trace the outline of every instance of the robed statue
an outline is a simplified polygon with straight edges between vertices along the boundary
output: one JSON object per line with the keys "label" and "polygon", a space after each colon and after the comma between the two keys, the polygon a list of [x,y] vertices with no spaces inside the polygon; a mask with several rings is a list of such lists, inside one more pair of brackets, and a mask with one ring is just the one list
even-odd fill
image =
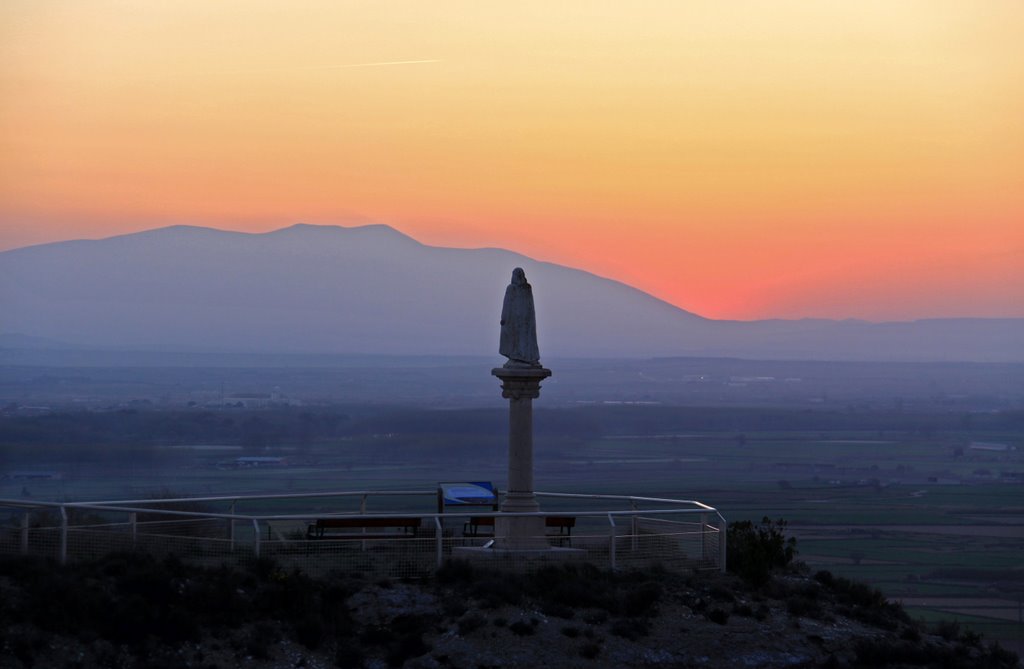
{"label": "robed statue", "polygon": [[523,269],[517,268],[513,271],[510,285],[506,289],[500,322],[501,328],[499,353],[509,359],[503,367],[510,368],[541,368],[536,331],[536,320],[532,288],[526,279]]}

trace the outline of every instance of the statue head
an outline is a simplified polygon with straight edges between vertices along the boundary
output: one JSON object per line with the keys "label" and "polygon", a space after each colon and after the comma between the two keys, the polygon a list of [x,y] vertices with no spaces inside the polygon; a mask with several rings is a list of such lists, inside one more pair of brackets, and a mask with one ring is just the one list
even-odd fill
{"label": "statue head", "polygon": [[511,281],[512,285],[524,285],[528,282],[525,277],[525,273],[523,269],[518,267],[513,270],[512,277]]}

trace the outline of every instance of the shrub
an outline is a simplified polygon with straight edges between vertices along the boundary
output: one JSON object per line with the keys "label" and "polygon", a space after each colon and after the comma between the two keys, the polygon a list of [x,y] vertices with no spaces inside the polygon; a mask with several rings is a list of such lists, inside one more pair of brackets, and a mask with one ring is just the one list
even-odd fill
{"label": "shrub", "polygon": [[711,598],[719,601],[731,603],[735,601],[735,596],[731,591],[719,585],[715,585],[710,589],[709,594]]}
{"label": "shrub", "polygon": [[834,581],[834,576],[829,570],[822,570],[815,573],[813,577],[815,581],[827,587],[832,588]]}
{"label": "shrub", "polygon": [[442,599],[442,610],[446,616],[453,618],[458,618],[467,612],[468,608],[464,600],[460,598],[452,596]]}
{"label": "shrub", "polygon": [[901,639],[913,642],[919,642],[921,639],[921,633],[915,625],[909,625],[901,632],[900,637]]}
{"label": "shrub", "polygon": [[335,652],[335,666],[344,669],[352,669],[356,667],[363,667],[365,656],[360,646],[350,640],[346,640],[338,643]]}
{"label": "shrub", "polygon": [[533,635],[535,631],[534,626],[523,620],[517,620],[508,626],[508,629],[518,636],[524,636]]}
{"label": "shrub", "polygon": [[960,635],[960,626],[959,622],[950,620],[942,620],[935,624],[935,633],[948,641],[956,640]]}
{"label": "shrub", "polygon": [[633,641],[648,634],[650,630],[650,623],[645,619],[631,618],[633,619],[620,619],[615,621],[610,627],[610,632],[615,635]]}
{"label": "shrub", "polygon": [[473,566],[469,561],[453,559],[445,562],[436,572],[436,578],[439,583],[446,584],[471,582],[475,576],[475,572]]}
{"label": "shrub", "polygon": [[757,608],[754,612],[754,616],[756,620],[762,622],[768,619],[771,615],[771,609],[767,605],[762,603]]}
{"label": "shrub", "polygon": [[468,613],[459,619],[457,624],[458,632],[462,637],[470,634],[486,624],[486,619],[482,616],[476,613]]}
{"label": "shrub", "polygon": [[476,582],[474,595],[480,600],[482,608],[494,609],[502,606],[518,604],[522,600],[523,592],[516,580],[508,578],[503,578],[497,575],[492,575],[491,577]]}
{"label": "shrub", "polygon": [[321,644],[325,636],[326,632],[325,626],[321,619],[317,616],[306,614],[296,621],[293,627],[293,633],[297,641],[311,650],[317,649]]}
{"label": "shrub", "polygon": [[1006,667],[1011,669],[1018,666],[1020,659],[1017,654],[1009,650],[1002,648],[997,641],[993,646],[989,647],[990,666],[995,667]]}
{"label": "shrub", "polygon": [[728,529],[728,569],[756,586],[767,581],[773,569],[786,567],[791,563],[797,552],[795,538],[785,538],[786,521],[782,519],[774,521],[765,516],[759,525],[755,525],[750,521],[741,521],[731,524]]}
{"label": "shrub", "polygon": [[423,655],[431,650],[431,646],[424,642],[421,635],[417,633],[413,633],[401,637],[396,644],[392,646],[387,654],[386,661],[390,667],[399,667],[403,665],[406,660]]}
{"label": "shrub", "polygon": [[631,589],[623,595],[620,609],[623,615],[632,616],[649,615],[655,613],[655,605],[661,597],[661,586],[654,582],[645,582],[635,589]]}
{"label": "shrub", "polygon": [[566,619],[572,619],[575,615],[575,611],[573,608],[558,602],[546,602],[541,607],[541,612],[548,616]]}
{"label": "shrub", "polygon": [[707,611],[706,616],[709,620],[720,625],[725,625],[728,621],[729,617],[729,613],[723,609],[715,607],[717,608],[712,608]]}
{"label": "shrub", "polygon": [[257,659],[268,659],[270,656],[270,646],[278,641],[274,628],[270,623],[264,622],[259,622],[252,627],[245,636],[244,647],[245,652],[250,656]]}
{"label": "shrub", "polygon": [[798,595],[789,598],[787,601],[787,610],[790,615],[798,617],[809,617],[818,618],[823,614],[820,605],[815,601],[803,595]]}
{"label": "shrub", "polygon": [[595,659],[600,653],[601,648],[597,643],[591,642],[587,642],[580,647],[579,654],[586,659]]}
{"label": "shrub", "polygon": [[752,608],[747,604],[741,604],[737,603],[733,605],[732,613],[744,617],[754,617],[754,612]]}

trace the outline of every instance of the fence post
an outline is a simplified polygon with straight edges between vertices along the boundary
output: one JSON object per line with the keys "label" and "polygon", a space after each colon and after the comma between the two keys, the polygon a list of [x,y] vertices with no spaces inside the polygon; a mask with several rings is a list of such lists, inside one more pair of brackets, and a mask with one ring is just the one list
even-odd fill
{"label": "fence post", "polygon": [[[360,515],[366,515],[367,499],[367,495],[363,494],[361,497],[360,506]],[[360,542],[361,551],[365,552],[367,544],[365,540]],[[367,533],[367,529],[365,526],[361,528],[360,533],[365,534]]]}
{"label": "fence post", "polygon": [[59,559],[60,564],[66,564],[67,559],[68,537],[68,517],[65,505],[59,506],[61,521],[60,536]]}
{"label": "fence post", "polygon": [[610,567],[613,571],[617,569],[616,548],[616,525],[612,515],[608,513],[608,518],[610,525]]}
{"label": "fence post", "polygon": [[435,530],[435,543],[437,567],[440,568],[443,566],[443,528],[439,518],[435,516],[434,518]]}
{"label": "fence post", "polygon": [[727,571],[727,521],[718,513],[720,519],[719,530],[719,549],[720,571],[724,573]]}
{"label": "fence post", "polygon": [[[636,553],[638,549],[638,518],[635,513],[631,517],[631,529],[630,529],[632,538],[631,543],[631,548],[634,553]],[[637,503],[635,500],[631,500],[631,510],[637,512],[639,508]]]}
{"label": "fence post", "polygon": [[235,511],[235,501],[232,501],[229,507],[229,512],[232,517],[227,520],[227,525],[229,545],[229,551],[233,553],[235,548],[235,521],[234,517]]}
{"label": "fence post", "polygon": [[28,554],[29,541],[30,511],[26,509],[21,519],[20,544],[20,551],[23,556]]}
{"label": "fence post", "polygon": [[129,512],[129,521],[131,532],[132,548],[136,547],[137,541],[137,512]]}
{"label": "fence post", "polygon": [[259,521],[253,517],[252,522],[254,534],[254,555],[257,559],[260,557],[260,538]]}
{"label": "fence post", "polygon": [[707,514],[699,514],[699,551],[701,564],[707,560],[707,548],[705,538],[706,538],[707,520]]}

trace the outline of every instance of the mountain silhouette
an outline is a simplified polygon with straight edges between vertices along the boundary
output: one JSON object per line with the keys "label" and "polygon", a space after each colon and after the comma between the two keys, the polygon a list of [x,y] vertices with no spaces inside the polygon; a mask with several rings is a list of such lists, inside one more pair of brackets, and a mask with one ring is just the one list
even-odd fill
{"label": "mountain silhouette", "polygon": [[954,319],[891,323],[822,320],[715,321],[690,313],[620,282],[499,249],[458,249],[427,246],[383,224],[349,227],[300,224],[259,235],[189,226],[175,226],[103,239],[53,243],[0,252],[0,332],[91,347],[173,350],[451,355],[496,355],[503,292],[515,267],[522,267],[534,288],[542,361],[554,357],[633,357],[703,355],[767,358],[771,359],[1024,361],[1024,319]]}

